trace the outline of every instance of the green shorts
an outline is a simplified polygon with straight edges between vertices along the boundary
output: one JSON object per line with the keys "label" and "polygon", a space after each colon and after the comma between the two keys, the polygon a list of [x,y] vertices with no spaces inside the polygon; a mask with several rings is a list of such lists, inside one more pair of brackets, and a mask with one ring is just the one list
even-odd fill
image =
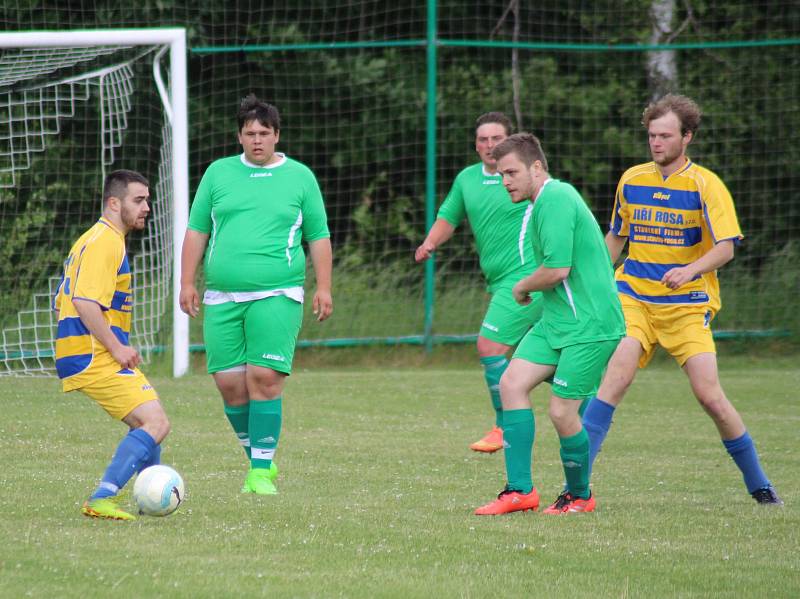
{"label": "green shorts", "polygon": [[517,345],[527,332],[541,317],[543,304],[541,293],[534,293],[530,304],[523,306],[514,301],[510,286],[504,286],[497,290],[492,296],[479,332],[480,336],[495,342],[511,346]]}
{"label": "green shorts", "polygon": [[550,346],[540,326],[532,329],[520,343],[513,357],[534,363],[557,366],[551,381],[552,393],[558,397],[581,400],[595,395],[608,362],[621,339],[605,340],[573,345],[555,349]]}
{"label": "green shorts", "polygon": [[204,306],[204,337],[208,373],[214,373],[245,364],[261,366],[290,375],[294,353],[303,315],[303,304],[284,296],[275,296],[247,302],[230,302]]}

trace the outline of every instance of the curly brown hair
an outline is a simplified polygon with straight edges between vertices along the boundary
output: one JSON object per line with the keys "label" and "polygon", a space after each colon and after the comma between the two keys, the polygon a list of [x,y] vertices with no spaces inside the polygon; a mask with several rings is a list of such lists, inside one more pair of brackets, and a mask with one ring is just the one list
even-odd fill
{"label": "curly brown hair", "polygon": [[693,136],[699,127],[702,114],[700,108],[693,100],[686,96],[674,94],[668,94],[656,101],[649,104],[643,112],[642,119],[642,123],[646,129],[652,120],[660,118],[670,112],[674,113],[678,118],[680,122],[682,136],[691,131]]}

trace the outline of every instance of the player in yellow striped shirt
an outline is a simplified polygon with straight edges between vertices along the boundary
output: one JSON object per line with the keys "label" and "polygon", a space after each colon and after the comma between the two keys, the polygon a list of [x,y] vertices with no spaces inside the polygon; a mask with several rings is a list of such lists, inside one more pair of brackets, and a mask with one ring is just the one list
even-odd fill
{"label": "player in yellow striped shirt", "polygon": [[125,423],[130,429],[119,445],[99,485],[82,507],[82,514],[93,517],[132,521],[133,516],[117,506],[118,493],[134,474],[148,466],[160,463],[160,444],[169,431],[169,421],[152,386],[137,367],[141,361],[140,355],[129,343],[132,307],[131,274],[124,238],[131,230],[143,230],[149,210],[149,184],[142,175],[134,171],[118,170],[106,176],[103,189],[104,208],[102,217],[75,242],[64,264],[64,273],[52,305],[58,313],[56,349],[56,369],[64,391],[79,390],[99,404],[110,416]]}
{"label": "player in yellow striped shirt", "polygon": [[717,175],[691,161],[685,153],[699,126],[701,113],[695,102],[685,96],[668,95],[644,109],[642,124],[647,128],[652,162],[636,166],[625,172],[619,182],[610,228],[605,240],[612,259],[616,262],[627,242],[628,256],[616,272],[617,285],[628,331],[610,361],[602,384],[584,413],[584,425],[589,434],[593,461],[610,427],[612,415],[634,378],[637,367],[646,367],[657,345],[664,347],[677,361],[689,378],[695,396],[716,425],[725,447],[741,471],[748,491],[759,504],[783,504],[760,465],[754,444],[740,416],[723,391],[719,380],[715,347],[709,324],[721,307],[717,270],[733,258],[735,245],[742,239],[731,194]]}

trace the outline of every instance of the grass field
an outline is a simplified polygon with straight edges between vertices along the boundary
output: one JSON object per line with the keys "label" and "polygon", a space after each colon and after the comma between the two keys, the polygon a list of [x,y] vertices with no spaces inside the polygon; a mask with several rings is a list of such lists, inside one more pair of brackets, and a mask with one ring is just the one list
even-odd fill
{"label": "grass field", "polygon": [[[479,518],[471,510],[492,498],[504,485],[503,455],[474,455],[466,447],[489,423],[489,403],[478,367],[299,369],[289,382],[284,405],[284,428],[278,454],[280,495],[273,497],[240,496],[238,492],[247,465],[228,426],[209,376],[194,375],[179,381],[153,376],[174,425],[162,457],[185,475],[188,499],[178,512],[166,519],[142,518],[132,523],[96,521],[81,517],[78,507],[97,480],[124,430],[80,394],[61,395],[55,380],[1,379],[0,597],[570,597],[799,597],[800,589],[800,494],[797,489],[800,370],[795,357],[760,361],[738,356],[722,361],[722,381],[757,442],[765,468],[785,500],[785,508],[758,507],[745,492],[739,475],[675,365],[662,362],[641,373],[619,413],[596,467],[593,485],[599,504],[597,513],[570,517],[550,517],[535,513]],[[533,480],[547,503],[556,497],[562,478],[556,437],[544,411],[545,391],[534,393],[537,427]]]}

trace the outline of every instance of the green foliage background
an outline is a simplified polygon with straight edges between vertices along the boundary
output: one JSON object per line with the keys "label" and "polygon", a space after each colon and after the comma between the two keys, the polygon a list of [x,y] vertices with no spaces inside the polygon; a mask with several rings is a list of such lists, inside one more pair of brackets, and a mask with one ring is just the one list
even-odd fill
{"label": "green foliage background", "polygon": [[[344,3],[319,0],[296,3],[248,3],[246,7],[216,0],[180,4],[151,0],[125,5],[110,2],[17,0],[0,6],[1,30],[169,26],[187,27],[189,47],[191,191],[211,160],[237,152],[234,115],[239,98],[253,90],[283,111],[282,150],[313,167],[325,192],[341,285],[384,291],[421,306],[422,272],[410,255],[425,234],[425,65],[426,5],[425,1]],[[584,2],[569,0],[552,6],[520,1],[517,38],[507,1],[444,0],[438,3],[437,197],[442,199],[458,170],[475,161],[471,126],[478,114],[495,108],[514,115],[511,49],[447,45],[448,40],[521,42],[553,45],[519,50],[521,125],[542,138],[554,175],[572,182],[581,190],[604,228],[608,222],[617,178],[628,166],[648,160],[639,114],[654,92],[647,78],[646,52],[610,46],[649,43],[653,31],[650,0]],[[734,263],[723,271],[723,291],[726,304],[717,327],[733,329],[789,328],[797,339],[800,320],[791,302],[800,289],[798,232],[800,217],[800,154],[794,132],[800,129],[800,109],[796,95],[800,85],[800,4],[793,2],[687,1],[676,3],[674,43],[699,45],[675,49],[679,75],[674,90],[693,96],[705,110],[705,119],[691,154],[694,159],[720,174],[733,193],[746,239]],[[0,195],[0,280],[3,284],[3,311],[17,309],[42,273],[57,269],[62,254],[47,244],[53,221],[80,229],[86,225],[74,216],[74,200],[58,201],[59,173],[75,171],[75,164],[57,165],[58,153],[49,152],[47,169],[27,170],[24,191]],[[465,227],[438,257],[438,306],[451,306],[467,284],[480,295],[481,283],[470,235]],[[258,45],[314,44],[349,42],[420,42],[412,46],[260,51]],[[98,168],[87,160],[71,183],[68,198],[98,197]],[[437,324],[438,332],[473,332],[483,308],[476,306]],[[158,158],[140,148],[151,146],[145,130],[135,152],[121,156],[127,167],[152,172]],[[404,335],[422,332],[421,307],[390,332]],[[754,47],[721,47],[713,43],[794,39],[794,44]],[[323,333],[329,336],[349,336],[354,322],[341,320]],[[143,90],[131,118],[157,103]],[[77,130],[68,144],[79,144],[93,132]],[[356,310],[381,312],[366,300]]]}

